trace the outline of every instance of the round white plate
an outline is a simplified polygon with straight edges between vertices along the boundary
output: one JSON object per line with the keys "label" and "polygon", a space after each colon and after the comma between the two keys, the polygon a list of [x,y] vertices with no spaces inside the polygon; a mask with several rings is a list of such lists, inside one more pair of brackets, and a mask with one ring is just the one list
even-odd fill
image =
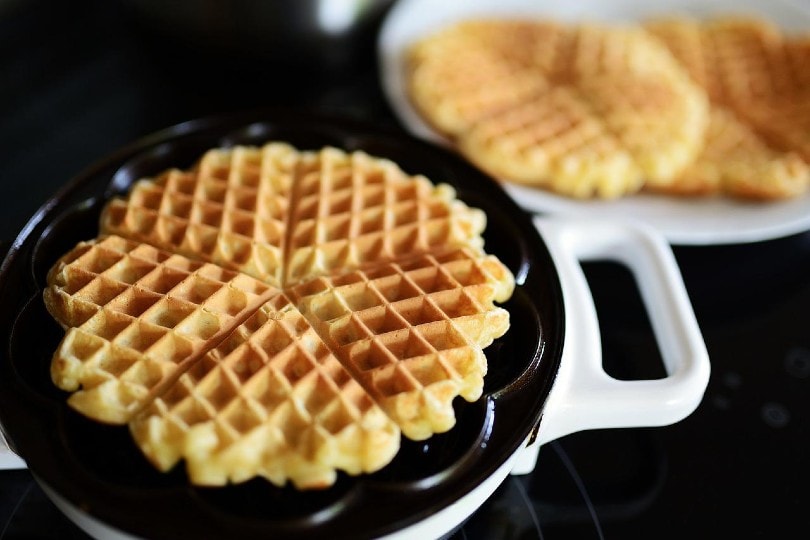
{"label": "round white plate", "polygon": [[[559,2],[535,0],[474,0],[439,2],[432,0],[399,0],[392,8],[382,25],[378,43],[378,51],[382,87],[395,113],[407,129],[416,136],[441,144],[449,144],[422,120],[413,108],[405,91],[404,52],[417,39],[461,19],[484,15],[550,17],[566,21],[587,20],[613,22],[631,22],[658,15],[679,14],[705,17],[717,14],[751,14],[765,17],[790,32],[810,31],[810,8],[788,0],[664,0],[656,2],[648,0],[582,0],[575,2]],[[687,199],[642,194],[613,201],[582,201],[558,196],[542,190],[506,183],[506,190],[526,209],[536,212],[581,214],[589,217],[635,219],[653,226],[673,244],[686,245],[739,243],[772,239],[810,229],[810,195],[783,202],[765,203],[750,203],[723,198]]]}

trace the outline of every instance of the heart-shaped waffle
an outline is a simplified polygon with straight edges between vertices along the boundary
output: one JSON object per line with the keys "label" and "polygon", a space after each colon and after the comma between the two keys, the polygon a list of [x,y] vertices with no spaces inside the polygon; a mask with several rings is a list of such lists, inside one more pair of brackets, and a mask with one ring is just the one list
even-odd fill
{"label": "heart-shaped waffle", "polygon": [[101,237],[78,245],[51,268],[44,297],[48,310],[67,331],[52,360],[52,380],[71,395],[67,402],[86,416],[107,423],[128,424],[136,443],[155,466],[166,471],[183,459],[192,483],[216,485],[262,476],[279,485],[291,480],[299,489],[331,486],[340,470],[350,474],[376,471],[391,461],[399,448],[400,433],[418,440],[449,429],[456,423],[452,403],[458,395],[472,402],[480,396],[487,367],[483,349],[509,329],[509,313],[494,304],[510,298],[515,278],[500,261],[482,251],[485,214],[460,202],[451,187],[406,174],[394,163],[359,152],[347,153],[330,147],[305,153],[282,142],[263,146],[211,150],[189,171],[174,170],[136,183],[127,197],[110,200],[101,216]]}

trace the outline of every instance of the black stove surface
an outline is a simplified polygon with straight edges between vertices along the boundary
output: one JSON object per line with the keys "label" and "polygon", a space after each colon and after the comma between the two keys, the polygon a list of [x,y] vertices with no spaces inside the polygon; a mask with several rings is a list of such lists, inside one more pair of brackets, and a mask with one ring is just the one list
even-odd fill
{"label": "black stove surface", "polygon": [[[451,538],[456,539],[581,539],[772,538],[805,537],[810,529],[810,464],[810,232],[770,241],[743,245],[674,248],[712,363],[712,374],[704,400],[694,414],[678,424],[661,428],[598,430],[570,435],[542,447],[534,474],[510,478]],[[326,75],[256,67],[211,65],[144,32],[116,2],[89,1],[19,0],[0,4],[0,238],[9,243],[37,208],[72,176],[117,147],[175,123],[204,116],[268,106],[295,107],[343,115],[399,128],[379,89],[372,50],[344,75]],[[651,378],[663,372],[650,325],[629,272],[616,264],[596,262],[584,265],[598,309],[606,370],[618,379]],[[83,533],[56,509],[25,470],[0,471],[0,538],[87,538]]]}

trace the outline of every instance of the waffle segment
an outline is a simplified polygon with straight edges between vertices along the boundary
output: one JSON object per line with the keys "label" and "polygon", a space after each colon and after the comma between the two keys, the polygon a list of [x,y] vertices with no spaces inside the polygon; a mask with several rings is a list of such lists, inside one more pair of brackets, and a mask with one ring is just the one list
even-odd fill
{"label": "waffle segment", "polygon": [[514,286],[512,275],[496,260],[464,250],[434,255],[428,255],[331,278],[323,277],[292,289],[304,315],[324,338],[352,375],[397,423],[405,435],[419,441],[435,433],[447,431],[456,422],[451,402],[458,395],[472,402],[481,395],[487,362],[482,349],[506,332],[509,325],[508,312],[494,306],[494,301],[509,298]]}
{"label": "waffle segment", "polygon": [[44,293],[46,306],[55,319],[69,329],[54,355],[50,371],[56,386],[73,393],[69,399],[70,405],[89,417],[105,422],[118,424],[128,422],[139,409],[187,369],[210,345],[224,338],[272,292],[273,288],[248,276],[158,250],[152,247],[111,236],[98,241],[80,244],[51,270],[48,287]]}
{"label": "waffle segment", "polygon": [[133,436],[149,459],[161,470],[168,470],[184,457],[191,480],[194,484],[221,485],[229,481],[240,482],[255,476],[263,476],[279,486],[290,480],[300,489],[325,487],[335,482],[337,469],[353,474],[376,471],[391,460],[399,448],[400,431],[341,365],[307,322],[283,294],[279,294],[260,308],[224,342],[209,353],[130,424]]}
{"label": "waffle segment", "polygon": [[487,221],[482,211],[468,207],[456,198],[455,190],[447,184],[434,185],[425,178],[408,176],[393,162],[373,158],[362,152],[347,153],[334,148],[325,148],[318,153],[305,153],[299,164],[290,221],[285,283],[291,285],[309,277],[353,270],[371,262],[382,263],[415,253],[427,253],[439,246],[483,246],[482,233]]}
{"label": "waffle segment", "polygon": [[295,149],[285,143],[273,143],[260,148],[244,147],[210,150],[191,171],[170,170],[153,179],[143,179],[135,184],[126,198],[115,199],[106,206],[101,219],[101,233],[116,234],[240,271],[277,286],[281,286],[286,216],[289,202],[289,192],[298,155]]}

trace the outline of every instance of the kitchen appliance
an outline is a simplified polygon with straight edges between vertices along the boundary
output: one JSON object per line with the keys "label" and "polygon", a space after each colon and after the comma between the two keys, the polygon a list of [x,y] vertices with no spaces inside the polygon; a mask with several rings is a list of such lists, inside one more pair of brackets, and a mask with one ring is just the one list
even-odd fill
{"label": "kitchen appliance", "polygon": [[[581,429],[661,425],[676,422],[692,412],[702,397],[709,375],[708,357],[669,247],[652,231],[619,223],[536,219],[543,236],[498,185],[453,154],[424,142],[357,122],[333,118],[271,111],[247,113],[187,122],[155,134],[122,149],[78,176],[37,212],[12,245],[0,273],[0,303],[6,316],[1,326],[9,354],[0,363],[0,420],[11,444],[59,507],[85,530],[100,538],[116,534],[172,538],[180,534],[228,538],[264,535],[293,535],[299,538],[441,536],[458,526],[492,493],[510,471],[531,472],[540,444]],[[125,193],[136,179],[154,176],[172,166],[186,168],[208,148],[244,144],[261,144],[272,139],[288,142],[304,150],[330,145],[392,159],[408,172],[451,184],[462,200],[487,212],[486,246],[515,273],[517,288],[507,307],[512,321],[509,333],[487,349],[489,365],[484,398],[472,404],[457,403],[457,427],[423,442],[405,441],[395,460],[378,474],[342,479],[335,487],[313,494],[275,488],[260,478],[234,487],[193,489],[180,470],[168,476],[152,470],[130,442],[127,428],[104,426],[85,419],[67,407],[64,394],[53,387],[49,374],[50,360],[63,331],[48,316],[41,298],[47,271],[60,256],[78,242],[95,236],[101,208],[113,195]],[[644,381],[619,381],[602,370],[598,324],[578,263],[580,258],[611,257],[635,270],[659,339],[668,376]],[[268,513],[268,503],[279,509]]]}

